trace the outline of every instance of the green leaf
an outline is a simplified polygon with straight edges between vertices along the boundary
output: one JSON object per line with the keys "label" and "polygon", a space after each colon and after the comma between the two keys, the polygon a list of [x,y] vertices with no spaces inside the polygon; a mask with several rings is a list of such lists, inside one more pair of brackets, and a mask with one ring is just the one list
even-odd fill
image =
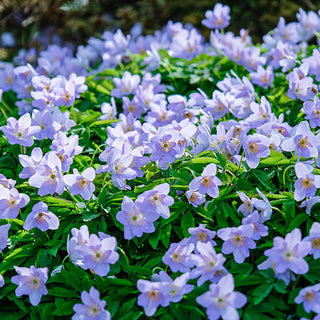
{"label": "green leaf", "polygon": [[278,151],[276,150],[272,150],[271,149],[270,154],[267,158],[261,159],[259,164],[259,168],[261,167],[277,165],[278,164],[280,160],[286,159],[284,155]]}
{"label": "green leaf", "polygon": [[156,231],[151,234],[148,238],[149,243],[153,249],[156,249],[160,240],[161,237],[160,233],[160,229],[158,229],[160,228],[156,229]]}
{"label": "green leaf", "polygon": [[182,232],[185,237],[187,237],[190,235],[188,231],[188,229],[194,227],[195,225],[195,223],[194,218],[191,211],[189,210],[183,214],[181,221],[181,226]]}
{"label": "green leaf", "polygon": [[53,311],[53,315],[62,316],[64,316],[69,315],[74,313],[73,307],[78,301],[76,300],[66,301],[62,299],[56,299],[55,303],[56,305],[56,309]]}
{"label": "green leaf", "polygon": [[267,297],[273,288],[273,283],[265,283],[259,286],[254,290],[253,291],[253,296],[254,296],[253,300],[255,305],[259,304],[260,303],[264,300],[265,297]]}
{"label": "green leaf", "polygon": [[309,217],[306,213],[302,213],[298,215],[290,222],[287,232],[291,232],[294,229],[300,227],[301,224],[306,221]]}
{"label": "green leaf", "polygon": [[53,288],[48,290],[48,294],[53,296],[60,297],[73,298],[71,297],[77,298],[79,297],[78,293],[75,292],[71,290],[61,287],[55,287]]}
{"label": "green leaf", "polygon": [[166,248],[168,248],[171,242],[170,235],[171,237],[171,231],[172,225],[170,224],[168,224],[164,227],[163,228],[161,234],[161,240],[163,244]]}

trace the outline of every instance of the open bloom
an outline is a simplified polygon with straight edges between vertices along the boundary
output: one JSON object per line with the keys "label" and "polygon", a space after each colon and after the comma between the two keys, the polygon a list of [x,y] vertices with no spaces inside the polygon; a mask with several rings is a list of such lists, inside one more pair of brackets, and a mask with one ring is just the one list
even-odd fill
{"label": "open bloom", "polygon": [[148,316],[153,316],[156,311],[159,305],[164,306],[168,306],[170,302],[169,298],[169,294],[171,287],[170,282],[163,282],[159,281],[155,282],[139,279],[137,283],[137,288],[141,293],[138,297],[137,305],[144,307],[145,313]]}
{"label": "open bloom", "polygon": [[83,199],[88,200],[90,199],[95,189],[95,187],[92,181],[95,179],[95,171],[94,169],[90,167],[91,168],[86,168],[80,175],[79,171],[75,168],[73,170],[73,174],[69,174],[64,176],[63,179],[66,184],[69,188],[69,190],[72,194],[77,195],[81,195]]}
{"label": "open bloom", "polygon": [[8,237],[8,232],[11,226],[12,225],[8,223],[8,224],[0,226],[0,254],[2,250],[7,247]]}
{"label": "open bloom", "polygon": [[288,233],[284,239],[280,237],[275,237],[273,241],[274,247],[265,251],[265,255],[269,257],[274,264],[274,269],[276,273],[283,273],[288,270],[290,270],[298,274],[305,274],[309,269],[308,263],[303,259],[311,250],[311,243],[308,241],[301,241],[301,231],[297,228],[292,231],[293,232]]}
{"label": "open bloom", "polygon": [[311,243],[312,247],[310,252],[308,253],[311,254],[312,254],[314,259],[318,259],[320,256],[320,223],[318,222],[314,222],[312,225],[308,236],[303,239],[304,241],[308,241]]}
{"label": "open bloom", "polygon": [[82,291],[81,295],[81,299],[84,304],[75,304],[73,309],[76,313],[72,316],[72,320],[111,320],[111,316],[109,312],[105,309],[106,303],[104,300],[100,300],[100,296],[99,291],[92,287],[89,292]]}
{"label": "open bloom", "polygon": [[39,133],[41,129],[40,126],[31,126],[31,118],[29,113],[26,113],[17,120],[12,117],[8,118],[7,125],[0,128],[8,139],[9,144],[18,144],[24,146],[32,146],[34,142],[32,138],[35,134]]}
{"label": "open bloom", "polygon": [[239,316],[236,310],[238,308],[240,308],[246,304],[247,300],[244,294],[238,292],[234,292],[234,280],[231,274],[229,274],[220,279],[220,281],[216,284],[211,284],[209,287],[210,290],[197,298],[196,301],[201,305],[207,308],[207,315],[209,320],[216,320],[220,318],[220,316],[225,320],[238,320]]}
{"label": "open bloom", "polygon": [[295,189],[294,194],[294,199],[297,201],[303,200],[306,197],[310,197],[314,196],[318,188],[320,188],[320,176],[317,176],[312,174],[313,168],[310,166],[308,166],[301,162],[297,162],[295,166],[296,176],[297,174],[298,179],[295,183],[294,185]]}
{"label": "open bloom", "polygon": [[320,283],[313,286],[307,287],[301,290],[298,295],[295,299],[295,302],[298,304],[303,302],[303,306],[306,312],[315,311],[313,312],[320,313],[320,291],[319,293],[320,287]]}
{"label": "open bloom", "polygon": [[59,225],[59,220],[56,215],[49,211],[48,210],[48,205],[41,201],[39,202],[33,206],[32,210],[27,217],[24,224],[24,228],[25,230],[29,230],[35,227],[36,227],[42,231],[45,231],[49,229],[54,230],[58,229]]}
{"label": "open bloom", "polygon": [[202,24],[206,26],[207,28],[212,29],[223,29],[227,27],[229,25],[230,21],[230,7],[226,5],[225,6],[221,5],[223,4],[217,3],[211,12],[209,9],[205,14],[206,18],[206,19],[202,20]]}
{"label": "open bloom", "polygon": [[13,266],[18,274],[17,276],[14,276],[10,279],[13,283],[19,285],[15,291],[16,296],[29,295],[30,303],[34,306],[38,305],[40,301],[42,296],[47,294],[47,290],[45,284],[48,278],[48,268],[36,268],[33,265],[29,268]]}
{"label": "open bloom", "polygon": [[216,171],[217,169],[215,164],[211,163],[205,167],[200,177],[198,177],[194,179],[190,182],[189,187],[192,190],[198,190],[200,194],[204,194],[208,193],[212,198],[217,198],[219,195],[219,191],[218,187],[222,184],[220,179],[215,176],[216,175]]}

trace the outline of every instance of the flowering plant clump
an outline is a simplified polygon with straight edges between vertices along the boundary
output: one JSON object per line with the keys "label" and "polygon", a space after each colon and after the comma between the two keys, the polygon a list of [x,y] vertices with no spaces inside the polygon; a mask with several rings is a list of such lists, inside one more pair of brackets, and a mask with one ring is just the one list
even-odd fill
{"label": "flowering plant clump", "polygon": [[320,20],[319,12],[298,10],[297,21],[287,24],[282,17],[275,29],[263,37],[263,43],[254,46],[248,30],[241,29],[239,36],[226,30],[231,22],[229,6],[218,3],[203,13],[202,24],[211,31],[209,44],[194,26],[170,21],[153,35],[144,36],[137,26],[126,36],[119,29],[114,33],[107,31],[99,38],[90,38],[87,44],[78,47],[75,54],[67,47],[52,45],[38,53],[34,47],[34,59],[29,61],[28,51],[21,51],[14,62],[0,62],[0,319],[123,319],[189,320],[194,319],[257,320],[280,319],[319,319],[320,315],[320,210],[320,104],[319,100]]}

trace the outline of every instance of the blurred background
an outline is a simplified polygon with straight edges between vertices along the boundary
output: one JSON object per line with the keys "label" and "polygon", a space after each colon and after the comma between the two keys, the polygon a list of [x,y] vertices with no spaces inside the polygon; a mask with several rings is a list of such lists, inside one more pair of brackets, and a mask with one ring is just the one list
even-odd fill
{"label": "blurred background", "polygon": [[231,24],[227,29],[238,35],[241,28],[248,29],[255,43],[262,41],[262,36],[272,29],[276,27],[279,17],[283,16],[287,22],[297,21],[296,14],[301,6],[306,12],[311,10],[318,11],[320,7],[320,0],[235,0],[223,1],[201,0],[75,0],[0,0],[0,33],[1,37],[0,50],[0,60],[10,60],[20,48],[28,49],[33,46],[41,50],[49,44],[56,43],[62,45],[74,45],[85,44],[90,36],[98,37],[106,30],[114,31],[119,28],[126,34],[137,21],[143,25],[143,34],[152,34],[157,30],[162,28],[168,20],[185,23],[190,23],[200,30],[208,40],[210,31],[201,24],[206,10],[212,10],[216,2],[220,2],[225,5],[229,5],[231,9]]}

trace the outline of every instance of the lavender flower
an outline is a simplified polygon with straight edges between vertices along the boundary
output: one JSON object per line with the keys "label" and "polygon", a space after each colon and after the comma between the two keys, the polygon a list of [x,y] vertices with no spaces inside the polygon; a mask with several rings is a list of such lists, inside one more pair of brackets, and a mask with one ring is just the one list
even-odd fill
{"label": "lavender flower", "polygon": [[191,235],[188,239],[188,242],[193,243],[195,246],[199,241],[201,242],[206,243],[210,242],[212,246],[216,246],[216,242],[212,239],[215,237],[216,233],[215,231],[210,230],[206,228],[204,224],[200,224],[198,227],[194,228],[189,228],[188,231]]}
{"label": "lavender flower", "polygon": [[246,218],[242,219],[242,225],[252,224],[254,227],[254,232],[251,238],[253,240],[259,240],[261,237],[269,235],[268,234],[268,227],[267,227],[260,223],[260,219],[258,211],[254,211],[254,212],[247,216]]}
{"label": "lavender flower", "polygon": [[234,258],[237,263],[241,263],[250,255],[249,250],[256,248],[256,244],[252,239],[254,232],[254,228],[253,224],[249,224],[236,227],[220,229],[216,235],[225,241],[222,247],[222,253],[227,254],[233,253]]}
{"label": "lavender flower", "polygon": [[223,4],[217,3],[211,12],[209,9],[205,14],[206,18],[206,19],[202,20],[202,24],[206,26],[207,28],[212,29],[223,29],[227,27],[229,25],[230,21],[230,7],[226,5],[225,6],[221,5]]}
{"label": "lavender flower", "polygon": [[197,241],[196,247],[198,254],[194,258],[196,266],[190,273],[190,277],[191,279],[199,277],[196,285],[201,286],[205,281],[209,280],[214,283],[218,282],[218,281],[223,275],[227,273],[227,272],[223,265],[226,260],[224,256],[221,253],[217,254],[214,249],[210,242],[203,243],[205,242]]}
{"label": "lavender flower", "polygon": [[243,192],[237,192],[237,195],[238,193],[240,199],[242,200],[243,204],[240,205],[238,209],[238,212],[241,212],[244,216],[248,216],[253,210],[253,201]]}
{"label": "lavender flower", "polygon": [[310,197],[314,196],[318,188],[320,188],[320,176],[316,176],[312,174],[313,168],[301,162],[297,162],[295,166],[296,176],[297,174],[298,179],[295,183],[294,185],[295,189],[294,194],[294,198],[296,201],[300,201],[304,199],[306,197]]}
{"label": "lavender flower", "polygon": [[198,177],[192,180],[189,185],[189,189],[194,190],[198,190],[200,194],[204,194],[208,193],[212,198],[217,198],[219,195],[219,191],[218,187],[222,184],[220,179],[215,176],[216,174],[216,166],[213,162],[205,167],[200,177]]}
{"label": "lavender flower", "polygon": [[229,274],[220,279],[220,281],[216,284],[211,284],[209,287],[210,290],[197,298],[196,301],[201,305],[207,309],[207,315],[209,320],[216,320],[220,318],[220,316],[225,320],[238,320],[239,316],[236,309],[242,307],[246,304],[247,300],[243,294],[238,292],[234,292],[234,280],[231,274]]}
{"label": "lavender flower", "polygon": [[5,281],[2,275],[0,273],[0,288],[4,286],[5,282]]}
{"label": "lavender flower", "polygon": [[163,283],[169,283],[170,285],[170,289],[169,294],[168,292],[170,302],[178,302],[182,299],[184,295],[192,291],[194,286],[192,285],[186,284],[189,279],[189,273],[185,273],[173,280],[171,278],[166,272],[162,271],[157,275],[153,275],[152,280],[156,279],[154,278],[159,278],[159,280]]}
{"label": "lavender flower", "polygon": [[319,293],[320,287],[320,283],[315,285],[307,287],[301,290],[300,291],[298,295],[295,299],[295,303],[299,304],[303,302],[303,306],[306,312],[315,311],[313,312],[320,313],[320,291]]}
{"label": "lavender flower", "polygon": [[88,200],[91,198],[95,188],[94,184],[92,182],[95,178],[95,171],[92,167],[85,169],[80,175],[79,171],[75,168],[73,170],[73,174],[65,175],[63,179],[65,183],[69,188],[69,190],[72,194],[77,195],[81,195],[83,199]]}
{"label": "lavender flower", "polygon": [[305,241],[309,241],[311,244],[312,245],[311,250],[308,254],[312,254],[314,259],[318,259],[320,256],[320,223],[318,222],[314,222],[311,227],[310,231],[309,232],[309,236],[306,237],[302,240]]}
{"label": "lavender flower", "polygon": [[48,210],[48,205],[41,201],[39,202],[33,206],[32,210],[29,214],[26,219],[23,227],[25,230],[29,230],[35,227],[36,227],[42,231],[45,231],[49,229],[54,230],[58,229],[59,227],[59,220],[56,215],[49,211]]}
{"label": "lavender flower", "polygon": [[8,189],[0,185],[0,219],[14,219],[18,216],[19,212],[20,209],[28,204],[30,200],[29,196],[25,194],[20,194],[17,189],[14,188]]}
{"label": "lavender flower", "polygon": [[114,264],[119,258],[119,254],[115,251],[117,244],[116,237],[108,236],[102,239],[100,239],[96,234],[92,234],[87,241],[87,243],[78,245],[76,249],[81,255],[83,257],[83,261],[84,269],[89,269],[96,274],[102,277],[106,276],[109,272],[110,268],[110,264]]}
{"label": "lavender flower", "polygon": [[186,238],[178,243],[172,243],[162,259],[163,262],[170,267],[173,272],[181,271],[182,272],[189,272],[191,267],[193,267],[195,263],[193,255],[191,254],[194,249],[194,244],[189,242]]}
{"label": "lavender flower", "polygon": [[242,141],[245,154],[245,157],[246,161],[250,168],[255,168],[259,165],[260,159],[260,158],[269,156],[270,152],[269,145],[269,139],[266,137],[260,134],[255,133],[255,134],[248,136],[244,137],[243,141]]}
{"label": "lavender flower", "polygon": [[24,146],[32,146],[34,142],[32,137],[42,129],[38,126],[31,126],[31,118],[29,113],[26,113],[17,120],[12,117],[8,118],[7,125],[0,128],[8,139],[9,144],[18,144]]}
{"label": "lavender flower", "polygon": [[32,265],[30,268],[13,266],[18,274],[17,276],[12,276],[11,281],[19,286],[14,290],[17,297],[24,295],[29,295],[30,303],[34,306],[38,305],[40,301],[42,296],[47,294],[47,290],[45,284],[48,278],[48,268],[36,268]]}
{"label": "lavender flower", "polygon": [[170,302],[169,297],[169,293],[171,289],[171,286],[169,282],[153,282],[145,280],[139,279],[137,282],[137,288],[141,293],[138,297],[137,305],[144,307],[145,314],[148,316],[153,316],[156,311],[159,305],[164,306],[164,307],[168,306]]}
{"label": "lavender flower", "polygon": [[307,121],[302,121],[293,131],[291,134],[291,137],[286,139],[282,142],[281,147],[284,151],[294,151],[298,156],[298,161],[302,157],[306,158],[313,157],[318,157],[318,151],[317,147],[320,145],[320,141],[311,131],[309,125]]}
{"label": "lavender flower", "polygon": [[309,120],[311,128],[315,128],[320,126],[320,99],[317,97],[319,96],[315,96],[313,101],[308,101],[304,102],[303,107],[301,111],[306,115],[305,119]]}
{"label": "lavender flower", "polygon": [[72,320],[111,320],[111,316],[109,312],[105,309],[106,303],[104,300],[100,300],[100,296],[99,291],[92,287],[91,286],[89,293],[83,290],[81,294],[81,299],[83,304],[75,304],[73,309],[76,313],[72,316]]}
{"label": "lavender flower", "polygon": [[11,226],[12,225],[8,223],[8,224],[0,226],[0,253],[1,253],[3,249],[7,247],[8,237],[8,232]]}
{"label": "lavender flower", "polygon": [[41,148],[36,147],[32,150],[31,155],[32,156],[22,155],[18,155],[19,159],[20,162],[23,167],[23,169],[19,175],[20,179],[25,179],[30,177],[34,174],[36,173],[35,168],[38,164],[39,165],[43,157],[43,153]]}
{"label": "lavender flower", "polygon": [[136,89],[138,86],[140,82],[140,76],[138,75],[131,75],[131,73],[127,71],[125,71],[123,75],[122,79],[118,78],[114,78],[113,81],[116,87],[116,88],[112,90],[110,94],[115,97],[118,98],[132,94],[134,94]]}
{"label": "lavender flower", "polygon": [[168,194],[170,190],[170,186],[168,183],[164,183],[157,186],[152,190],[148,191],[146,191],[140,195],[137,199],[138,202],[143,202],[150,210],[154,211],[161,216],[166,219],[170,217],[170,215],[169,206],[173,205],[174,201],[174,199],[170,196]]}
{"label": "lavender flower", "polygon": [[290,270],[298,274],[303,274],[307,272],[309,268],[307,262],[303,258],[310,252],[311,248],[311,243],[308,241],[301,241],[301,231],[296,228],[292,232],[288,233],[284,239],[280,237],[275,237],[273,241],[274,247],[265,251],[265,255],[269,257],[271,261],[275,264],[274,267],[275,272],[279,273],[283,273],[288,270]]}
{"label": "lavender flower", "polygon": [[206,199],[204,195],[200,193],[196,190],[189,190],[187,191],[186,192],[186,196],[188,200],[189,204],[190,204],[195,207],[199,207],[197,206],[200,205],[204,203]]}
{"label": "lavender flower", "polygon": [[134,202],[128,197],[124,196],[121,208],[122,210],[117,213],[116,218],[120,223],[124,225],[124,238],[129,240],[136,236],[141,237],[143,233],[151,233],[155,231],[153,223],[158,217],[158,213],[148,208],[142,203],[138,201]]}

